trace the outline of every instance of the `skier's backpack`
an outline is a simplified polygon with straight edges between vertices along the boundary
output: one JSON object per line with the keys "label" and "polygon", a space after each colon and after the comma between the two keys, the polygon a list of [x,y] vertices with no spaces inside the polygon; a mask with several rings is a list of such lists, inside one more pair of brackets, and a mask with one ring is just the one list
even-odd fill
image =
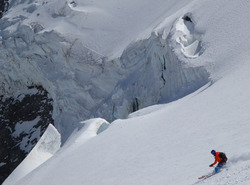
{"label": "skier's backpack", "polygon": [[227,160],[227,158],[225,154],[226,153],[220,152],[219,157],[223,160],[220,162],[226,162]]}

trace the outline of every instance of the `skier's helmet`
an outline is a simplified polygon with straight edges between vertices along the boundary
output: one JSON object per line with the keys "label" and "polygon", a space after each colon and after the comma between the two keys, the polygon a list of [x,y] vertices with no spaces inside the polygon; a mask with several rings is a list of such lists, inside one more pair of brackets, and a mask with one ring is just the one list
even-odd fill
{"label": "skier's helmet", "polygon": [[216,154],[216,152],[217,151],[213,150],[212,149],[211,154],[215,155],[213,154]]}

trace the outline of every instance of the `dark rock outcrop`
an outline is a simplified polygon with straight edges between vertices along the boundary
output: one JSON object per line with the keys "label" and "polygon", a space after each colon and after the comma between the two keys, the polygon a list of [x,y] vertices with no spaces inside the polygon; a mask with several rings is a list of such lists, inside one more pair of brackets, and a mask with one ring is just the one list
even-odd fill
{"label": "dark rock outcrop", "polygon": [[14,97],[10,97],[0,96],[0,185],[8,176],[21,162],[35,145],[38,141],[46,129],[49,123],[53,124],[52,113],[53,108],[52,104],[52,100],[49,96],[47,91],[43,87],[39,86],[31,86],[26,90],[19,94]]}
{"label": "dark rock outcrop", "polygon": [[3,14],[3,13],[7,11],[9,6],[9,0],[0,0],[0,18],[2,18]]}

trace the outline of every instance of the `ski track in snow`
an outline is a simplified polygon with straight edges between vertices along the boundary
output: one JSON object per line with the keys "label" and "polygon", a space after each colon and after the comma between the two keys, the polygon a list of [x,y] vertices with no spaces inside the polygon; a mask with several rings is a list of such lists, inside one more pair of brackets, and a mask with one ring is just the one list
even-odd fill
{"label": "ski track in snow", "polygon": [[229,165],[220,172],[220,173],[213,175],[210,177],[206,179],[198,181],[192,185],[200,184],[207,185],[249,185],[250,181],[250,175],[249,177],[250,169],[250,161],[246,161],[248,162],[240,162],[237,164],[232,165],[228,164]]}

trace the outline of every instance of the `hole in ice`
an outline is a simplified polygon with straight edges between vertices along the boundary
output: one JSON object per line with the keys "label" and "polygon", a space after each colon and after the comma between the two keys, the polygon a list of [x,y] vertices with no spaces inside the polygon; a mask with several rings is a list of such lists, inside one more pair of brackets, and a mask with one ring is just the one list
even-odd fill
{"label": "hole in ice", "polygon": [[72,7],[76,7],[77,5],[78,4],[74,1],[72,1],[69,3]]}
{"label": "hole in ice", "polygon": [[190,22],[192,22],[191,18],[189,16],[185,16],[184,15],[183,20]]}
{"label": "hole in ice", "polygon": [[186,15],[184,16],[178,20],[175,26],[176,27],[176,31],[178,32],[176,40],[181,46],[181,51],[186,57],[195,58],[201,55],[203,52],[204,51],[202,47],[201,37],[201,33],[198,33],[195,29],[195,25],[190,15]]}

